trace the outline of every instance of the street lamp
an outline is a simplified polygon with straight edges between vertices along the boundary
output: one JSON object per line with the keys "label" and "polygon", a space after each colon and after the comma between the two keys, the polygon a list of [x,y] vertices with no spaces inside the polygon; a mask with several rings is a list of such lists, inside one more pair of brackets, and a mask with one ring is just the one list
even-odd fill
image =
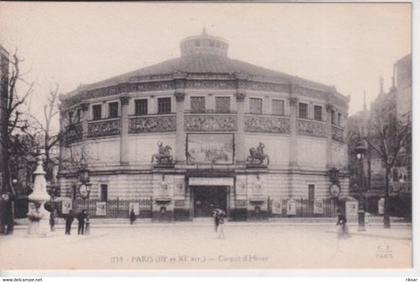
{"label": "street lamp", "polygon": [[365,221],[364,200],[364,189],[365,191],[364,182],[364,171],[363,162],[367,149],[364,142],[361,139],[359,143],[356,147],[355,150],[357,160],[360,162],[360,180],[359,193],[360,191],[359,199],[358,220],[358,231],[365,231]]}
{"label": "street lamp", "polygon": [[88,164],[86,159],[85,158],[83,153],[82,156],[80,163],[79,178],[79,179],[81,183],[79,190],[81,196],[84,202],[84,207],[86,210],[86,200],[88,200],[87,213],[88,216],[89,214],[89,199],[88,201],[91,189],[90,191],[90,185],[89,180],[90,182]]}

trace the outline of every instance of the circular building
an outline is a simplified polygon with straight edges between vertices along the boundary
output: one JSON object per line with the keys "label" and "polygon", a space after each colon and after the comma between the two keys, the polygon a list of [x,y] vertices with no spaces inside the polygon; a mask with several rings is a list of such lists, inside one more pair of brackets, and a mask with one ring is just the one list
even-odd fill
{"label": "circular building", "polygon": [[349,98],[339,93],[333,87],[228,58],[228,42],[221,38],[204,33],[181,40],[181,56],[177,58],[98,82],[83,86],[61,97],[61,125],[65,137],[61,145],[62,162],[59,175],[61,196],[73,199],[74,205],[80,203],[81,165],[89,170],[89,211],[92,216],[127,217],[131,209],[141,217],[159,219],[188,219],[209,216],[214,208],[224,208],[230,218],[265,218],[269,216],[310,216],[317,214],[332,217],[338,198],[348,195],[347,146],[344,141]]}

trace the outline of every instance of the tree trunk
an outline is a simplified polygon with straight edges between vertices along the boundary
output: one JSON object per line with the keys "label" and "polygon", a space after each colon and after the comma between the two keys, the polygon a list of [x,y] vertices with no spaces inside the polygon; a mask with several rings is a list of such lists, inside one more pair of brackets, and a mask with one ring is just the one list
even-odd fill
{"label": "tree trunk", "polygon": [[391,228],[390,222],[389,207],[389,179],[390,169],[388,165],[387,165],[386,169],[385,178],[385,194],[384,213],[384,228]]}

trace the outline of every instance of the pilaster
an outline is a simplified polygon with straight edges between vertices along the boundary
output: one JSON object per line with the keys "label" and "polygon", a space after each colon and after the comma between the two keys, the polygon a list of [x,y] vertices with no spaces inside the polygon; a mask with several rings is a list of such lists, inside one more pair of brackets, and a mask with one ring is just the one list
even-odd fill
{"label": "pilaster", "polygon": [[332,124],[331,113],[333,109],[333,107],[331,104],[327,104],[326,108],[327,114],[326,134],[326,164],[327,168],[331,168],[333,167],[332,158]]}
{"label": "pilaster", "polygon": [[293,95],[295,94],[291,93],[289,97],[290,120],[290,129],[289,150],[289,166],[290,168],[294,168],[298,166],[298,160],[297,139],[297,110],[298,98]]}
{"label": "pilaster", "polygon": [[186,159],[186,138],[184,130],[184,107],[185,93],[184,89],[178,89],[175,91],[176,107],[176,147],[175,151],[176,153],[175,157],[176,163],[180,164],[184,164]]}
{"label": "pilaster", "polygon": [[245,90],[238,89],[236,94],[237,110],[237,131],[235,141],[235,151],[236,151],[235,155],[237,163],[245,163],[246,158],[245,153],[245,145],[244,141],[245,139],[244,135],[245,129],[245,120],[244,115],[245,107],[244,105],[246,94]]}
{"label": "pilaster", "polygon": [[83,103],[82,105],[81,103],[82,117],[81,115],[82,131],[82,140],[86,140],[88,135],[88,129],[89,111],[89,104],[87,103]]}
{"label": "pilaster", "polygon": [[125,97],[120,97],[121,105],[121,118],[120,145],[120,164],[123,165],[128,165],[129,154],[128,133],[128,125],[129,119],[128,121],[129,103],[130,97],[124,96]]}

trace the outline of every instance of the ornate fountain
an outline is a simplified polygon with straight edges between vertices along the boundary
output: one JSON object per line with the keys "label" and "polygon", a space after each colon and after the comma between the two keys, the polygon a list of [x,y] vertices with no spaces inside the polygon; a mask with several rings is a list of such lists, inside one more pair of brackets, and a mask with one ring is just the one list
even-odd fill
{"label": "ornate fountain", "polygon": [[28,228],[28,235],[41,237],[45,237],[49,232],[49,213],[44,206],[46,201],[50,200],[50,196],[47,192],[47,188],[45,176],[46,173],[43,168],[42,163],[42,157],[40,154],[37,158],[37,165],[36,169],[33,174],[35,175],[33,191],[28,197],[29,201],[29,210],[27,214],[28,218],[30,222]]}

